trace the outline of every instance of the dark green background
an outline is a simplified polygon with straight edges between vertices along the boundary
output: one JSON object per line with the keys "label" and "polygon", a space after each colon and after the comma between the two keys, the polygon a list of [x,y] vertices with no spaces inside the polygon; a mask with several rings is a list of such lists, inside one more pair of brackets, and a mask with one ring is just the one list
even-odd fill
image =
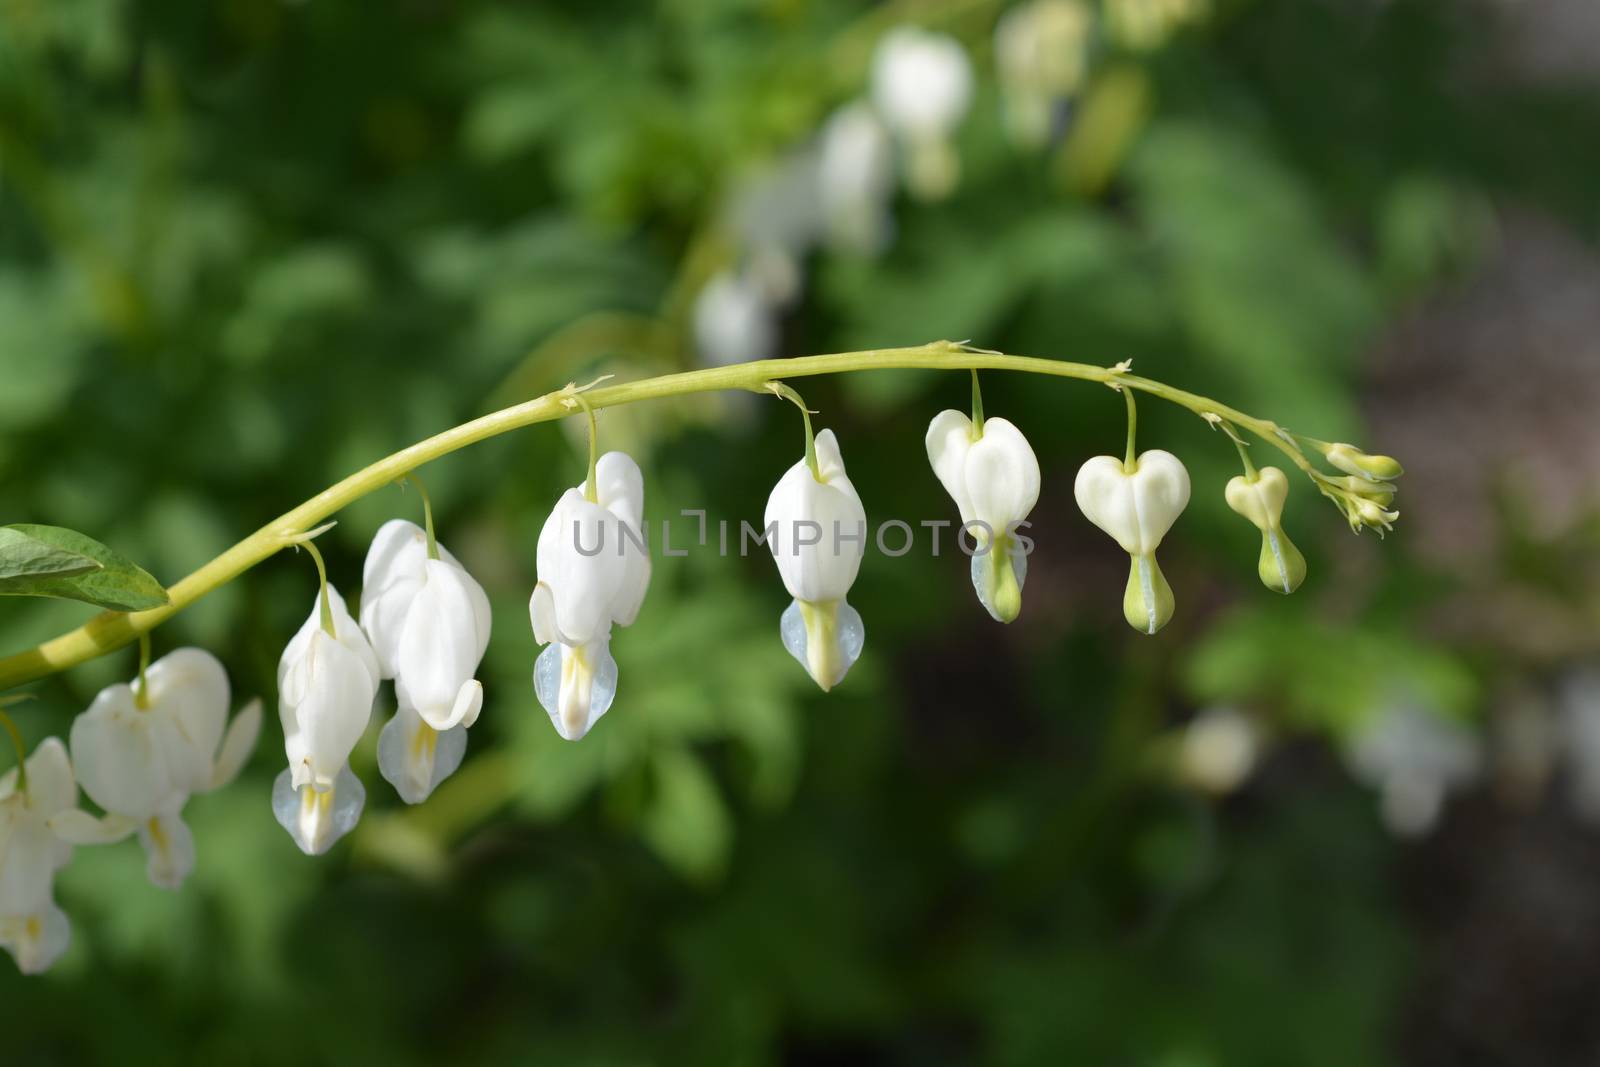
{"label": "dark green background", "polygon": [[[785,355],[968,337],[987,348],[1134,367],[1317,436],[1396,451],[1411,469],[1395,536],[1355,540],[1302,480],[1293,487],[1287,526],[1312,566],[1305,589],[1286,602],[1256,583],[1257,533],[1222,504],[1237,459],[1226,440],[1184,411],[1146,402],[1141,438],[1184,457],[1196,495],[1162,551],[1179,614],[1156,640],[1131,633],[1119,615],[1126,561],[1071,502],[1077,464],[1123,446],[1121,400],[1094,385],[988,375],[985,405],[1029,434],[1045,476],[1023,617],[1002,629],[977,606],[961,558],[869,555],[852,595],[869,633],[863,662],[825,698],[778,644],[783,588],[769,559],[659,559],[643,614],[612,643],[622,674],[616,706],[581,745],[559,741],[531,694],[533,546],[550,504],[583,474],[580,427],[537,426],[427,466],[441,537],[487,587],[496,609],[483,712],[461,774],[408,813],[373,767],[374,730],[355,760],[370,793],[360,831],[323,859],[303,858],[270,816],[267,791],[282,762],[273,670],[316,589],[304,557],[274,558],[157,631],[156,652],[196,642],[229,665],[237,698],[265,696],[270,719],[243,780],[188,804],[200,862],[180,894],[149,887],[137,847],[82,849],[57,882],[75,945],[49,976],[25,981],[0,960],[0,1059],[7,1063],[971,1063],[1167,1067],[1581,1064],[1600,1056],[1597,849],[1554,788],[1516,806],[1487,784],[1453,807],[1432,839],[1396,843],[1338,751],[1396,693],[1492,732],[1508,700],[1543,700],[1561,671],[1595,653],[1594,527],[1524,521],[1538,484],[1474,465],[1489,549],[1445,558],[1426,534],[1453,525],[1441,479],[1465,443],[1541,417],[1457,390],[1454,348],[1419,358],[1412,323],[1466,304],[1505,329],[1492,384],[1520,381],[1526,327],[1558,287],[1531,287],[1504,321],[1485,285],[1525,217],[1580,248],[1599,225],[1600,94],[1518,52],[1501,7],[1439,0],[1225,0],[1148,54],[1099,43],[1092,69],[1148,78],[1152,103],[1102,188],[1064,185],[1058,154],[1014,148],[1003,135],[990,53],[997,4],[585,3],[0,0],[0,521],[68,525],[100,538],[170,583],[293,504],[383,454],[490,409],[605,372],[629,378],[696,365],[687,319],[694,290],[730,252],[723,211],[742,174],[796,145],[863,86],[873,40],[903,18],[956,34],[975,52],[979,93],[958,138],[965,180],[947,202],[896,201],[897,242],[876,261],[819,252],[782,330]],[[647,513],[755,520],[800,437],[787,404],[742,397],[675,401],[606,413],[601,433],[645,466]],[[804,384],[874,519],[954,517],[922,451],[927,419],[968,399],[959,376],[876,373]],[[1174,781],[1170,755],[1185,720],[1216,702],[1245,707],[1272,731],[1273,752],[1243,792],[1214,802]],[[30,743],[65,730],[98,688],[135,670],[125,651],[51,679],[18,715]],[[354,595],[366,541],[387,516],[417,517],[416,496],[393,488],[347,509],[323,541],[335,582]],[[88,617],[77,604],[0,602],[0,648],[17,649]]]}

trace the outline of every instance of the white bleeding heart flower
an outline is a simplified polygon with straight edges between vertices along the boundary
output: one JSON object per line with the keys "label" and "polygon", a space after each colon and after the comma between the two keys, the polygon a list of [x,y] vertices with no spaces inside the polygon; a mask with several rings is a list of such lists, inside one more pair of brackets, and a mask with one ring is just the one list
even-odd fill
{"label": "white bleeding heart flower", "polygon": [[784,474],[770,494],[765,513],[765,536],[787,590],[794,599],[781,618],[780,631],[784,645],[825,692],[840,682],[859,656],[864,643],[864,624],[845,598],[857,576],[866,543],[866,516],[860,497],[847,477],[834,432],[825,429],[814,438],[816,473],[803,458]]}
{"label": "white bleeding heart flower", "polygon": [[978,550],[972,557],[972,579],[981,603],[996,621],[1011,622],[1020,611],[1022,589],[1026,576],[1027,554],[1016,533],[1037,502],[1041,477],[1036,456],[1021,432],[1005,418],[985,418],[980,431],[966,414],[953,409],[940,412],[931,422],[925,440],[928,457],[936,476],[957,505],[963,524],[968,524],[978,541]]}
{"label": "white bleeding heart flower", "polygon": [[1152,635],[1169,621],[1175,606],[1172,592],[1153,554],[1190,499],[1190,482],[1186,469],[1178,458],[1163,450],[1151,450],[1140,454],[1131,466],[1111,456],[1095,456],[1082,465],[1075,481],[1075,496],[1081,510],[1097,526],[1112,536],[1131,557],[1130,574],[1124,596],[1124,614],[1131,627]]}
{"label": "white bleeding heart flower", "polygon": [[355,825],[364,803],[364,789],[348,768],[349,757],[368,724],[380,680],[378,661],[364,632],[349,615],[344,598],[329,584],[305,623],[286,647],[278,669],[279,707],[289,765],[273,783],[273,809],[278,820],[307,854],[319,854]]}
{"label": "white bleeding heart flower", "polygon": [[770,358],[776,354],[778,343],[778,310],[762,285],[752,277],[740,273],[724,272],[712,278],[699,293],[694,307],[694,334],[701,361],[710,366],[721,366],[744,361]]}
{"label": "white bleeding heart flower", "polygon": [[887,128],[869,105],[859,101],[840,108],[825,123],[820,136],[817,177],[821,212],[828,242],[836,248],[866,255],[876,254],[886,247],[894,229],[889,207],[895,185],[893,144]]}
{"label": "white bleeding heart flower", "polygon": [[1011,133],[1021,144],[1040,147],[1050,139],[1060,105],[1079,90],[1086,76],[1093,12],[1083,0],[1034,0],[1007,10],[997,24],[995,35],[995,67],[1005,97],[1006,115]]}
{"label": "white bleeding heart flower", "polygon": [[154,885],[176,889],[194,867],[194,841],[180,814],[190,794],[216,789],[234,780],[252,750],[260,730],[261,702],[253,701],[229,724],[230,687],[222,663],[201,648],[179,648],[148,666],[142,690],[127,682],[103,688],[86,711],[76,716],[69,737],[79,783],[87,795],[107,813],[100,820],[76,808],[62,813],[51,822],[55,833],[77,845],[115,843],[136,832],[147,856],[147,872]]}
{"label": "white bleeding heart flower", "polygon": [[637,464],[623,452],[609,452],[599,458],[595,468],[594,501],[587,498],[584,485],[569,489],[558,502],[541,530],[536,554],[537,584],[530,600],[530,615],[536,640],[546,647],[534,665],[535,692],[560,736],[568,740],[580,740],[607,711],[615,696],[618,670],[608,648],[612,625],[629,626],[638,614],[650,581],[651,565],[642,527],[643,479]]}
{"label": "white bleeding heart flower", "polygon": [[970,61],[962,45],[953,37],[902,25],[890,31],[878,44],[873,60],[872,95],[880,116],[906,147],[908,185],[916,195],[931,199],[946,196],[954,187],[959,174],[959,161],[951,145],[951,136],[970,108],[974,80]]}
{"label": "white bleeding heart flower", "polygon": [[447,731],[458,725],[471,726],[482,707],[482,686],[474,677],[488,645],[491,626],[490,604],[484,590],[442,545],[436,545],[439,558],[429,558],[426,531],[410,522],[395,518],[378,529],[365,560],[360,623],[370,639],[382,678],[395,678],[397,695],[434,731]]}
{"label": "white bleeding heart flower", "polygon": [[1283,531],[1281,518],[1289,487],[1287,476],[1278,467],[1266,466],[1251,474],[1235,476],[1226,485],[1225,498],[1231,509],[1248,519],[1262,534],[1262,546],[1258,559],[1258,575],[1267,588],[1286,594],[1292,593],[1304,580],[1307,569],[1304,557]]}
{"label": "white bleeding heart flower", "polygon": [[380,731],[378,746],[378,763],[380,772],[407,804],[417,804],[425,800],[440,783],[461,765],[467,745],[467,729],[461,725],[442,731],[435,730],[412,708],[401,700],[395,714]]}
{"label": "white bleeding heart flower", "polygon": [[26,761],[26,792],[18,789],[18,774],[15,767],[0,778],[0,945],[12,955],[22,974],[42,974],[64,953],[70,941],[70,926],[66,914],[53,902],[54,873],[69,862],[73,848],[51,830],[51,819],[77,807],[77,789],[66,748],[57,738],[44,740]]}
{"label": "white bleeding heart flower", "polygon": [[320,855],[356,826],[364,806],[365,789],[346,763],[340,767],[327,788],[319,790],[307,785],[297,789],[292,783],[290,771],[281,772],[273,783],[272,805],[275,818],[306,855]]}

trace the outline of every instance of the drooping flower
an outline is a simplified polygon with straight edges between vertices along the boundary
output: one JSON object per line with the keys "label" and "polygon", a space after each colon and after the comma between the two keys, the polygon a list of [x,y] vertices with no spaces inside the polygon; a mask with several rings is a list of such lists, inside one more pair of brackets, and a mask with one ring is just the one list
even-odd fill
{"label": "drooping flower", "polygon": [[274,782],[273,811],[306,853],[318,854],[356,823],[365,793],[347,767],[349,756],[367,726],[381,676],[377,658],[364,632],[350,616],[343,597],[329,584],[306,621],[285,649],[278,670],[281,719],[289,767]]}
{"label": "drooping flower", "polygon": [[981,603],[997,621],[1012,622],[1020,610],[1027,558],[1015,533],[1037,502],[1041,475],[1035,454],[1021,432],[1005,418],[985,418],[980,427],[961,411],[951,409],[940,412],[930,423],[925,442],[929,460],[938,479],[956,503],[962,520],[979,540],[978,550],[972,557],[972,580]]}
{"label": "drooping flower", "polygon": [[151,664],[142,683],[117,683],[101,690],[88,709],[76,716],[69,737],[78,780],[85,793],[107,813],[99,819],[77,809],[62,813],[51,824],[60,837],[80,845],[115,843],[136,832],[147,857],[147,873],[152,883],[165,888],[178,888],[194,866],[194,838],[180,816],[190,794],[218,789],[235,778],[252,751],[260,728],[261,704],[254,700],[229,724],[230,687],[224,667],[213,655],[199,648],[179,648]]}
{"label": "drooping flower", "polygon": [[1480,741],[1467,727],[1423,705],[1403,700],[1381,708],[1354,737],[1347,754],[1353,773],[1380,791],[1382,815],[1387,827],[1398,836],[1421,836],[1437,825],[1449,795],[1469,785],[1481,773],[1484,757]]}
{"label": "drooping flower", "polygon": [[881,117],[901,142],[906,154],[908,186],[914,194],[931,200],[951,193],[959,176],[959,161],[951,144],[952,135],[970,108],[973,86],[971,63],[962,45],[953,37],[902,25],[890,31],[878,44],[873,61],[872,83],[873,99]]}
{"label": "drooping flower", "polygon": [[1093,12],[1083,0],[1034,0],[1007,10],[997,24],[995,35],[995,66],[1004,94],[1008,125],[1013,136],[1024,145],[1038,147],[1050,139],[1060,106],[1081,88],[1086,74]]}
{"label": "drooping flower", "polygon": [[1258,575],[1267,588],[1286,594],[1292,593],[1305,580],[1306,560],[1282,529],[1281,518],[1289,487],[1288,479],[1281,469],[1267,465],[1250,474],[1236,476],[1227,483],[1224,496],[1230,508],[1246,518],[1262,532],[1262,545],[1258,560]]}
{"label": "drooping flower", "polygon": [[536,640],[546,647],[534,665],[535,691],[560,736],[568,740],[580,740],[612,705],[617,683],[617,666],[608,649],[612,625],[629,626],[637,616],[648,587],[651,567],[642,527],[643,477],[636,463],[623,452],[610,452],[600,457],[594,470],[594,484],[571,488],[561,497],[541,530],[536,554],[537,584],[530,600],[530,615]]}
{"label": "drooping flower", "polygon": [[77,807],[77,788],[65,746],[57,738],[47,738],[26,761],[27,791],[18,790],[18,774],[15,767],[0,778],[0,945],[12,955],[22,974],[42,974],[64,953],[71,939],[68,917],[53,901],[53,875],[71,859],[72,846],[54,833],[50,825],[52,818]]}
{"label": "drooping flower", "polygon": [[748,360],[766,359],[776,354],[778,342],[777,308],[761,286],[752,278],[742,273],[724,272],[713,277],[700,292],[694,308],[694,334],[701,361],[710,366],[720,366]]}
{"label": "drooping flower", "polygon": [[886,246],[894,228],[888,205],[894,188],[893,142],[883,123],[869,105],[860,101],[843,106],[826,121],[821,131],[817,172],[820,206],[828,241],[833,247],[865,255],[877,254]]}
{"label": "drooping flower", "polygon": [[1153,635],[1170,620],[1175,606],[1173,594],[1153,554],[1190,499],[1190,482],[1186,469],[1178,458],[1163,450],[1141,452],[1131,466],[1112,456],[1095,456],[1083,464],[1075,482],[1075,496],[1081,510],[1099,528],[1111,535],[1130,556],[1131,564],[1124,600],[1124,616],[1135,629]]}
{"label": "drooping flower", "polygon": [[782,476],[770,495],[765,512],[765,535],[787,590],[794,599],[781,618],[780,631],[785,646],[825,692],[839,683],[859,656],[864,643],[864,626],[858,613],[845,600],[858,573],[866,542],[866,516],[859,496],[847,476],[833,431],[825,429],[814,438],[815,470],[802,458]]}
{"label": "drooping flower", "polygon": [[[437,558],[430,558],[427,532],[413,523],[397,519],[385,523],[377,532],[365,561],[360,623],[370,639],[382,678],[394,678],[398,709],[380,737],[379,770],[410,804],[426,799],[435,785],[458,766],[466,744],[466,729],[475,722],[482,705],[482,686],[474,677],[490,640],[490,603],[482,588],[441,544],[436,544]],[[409,743],[400,746],[382,743],[392,730],[404,731]],[[434,761],[435,751],[455,752],[454,760]]]}

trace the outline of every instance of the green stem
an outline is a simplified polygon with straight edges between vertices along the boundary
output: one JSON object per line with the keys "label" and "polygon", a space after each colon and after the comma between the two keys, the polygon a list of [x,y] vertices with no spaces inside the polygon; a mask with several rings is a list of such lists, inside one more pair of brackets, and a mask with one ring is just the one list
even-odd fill
{"label": "green stem", "polygon": [[431,500],[423,482],[413,471],[404,476],[417,490],[422,500],[424,513],[424,525],[426,537],[428,558],[435,560],[440,558],[435,534],[435,530],[431,506]]}
{"label": "green stem", "polygon": [[[57,672],[120,648],[292,543],[307,530],[354,501],[393,482],[426,463],[480,441],[522,427],[558,419],[569,412],[570,392],[559,390],[461,424],[394,453],[349,476],[268,523],[170,587],[168,605],[133,613],[108,612],[37,646],[0,659],[0,691]],[[1218,416],[1268,441],[1311,477],[1318,473],[1292,436],[1283,435],[1276,423],[1256,418],[1211,399],[1125,372],[1122,368],[972,350],[954,342],[940,341],[918,346],[759,361],[678,373],[597,388],[583,394],[596,410],[651,399],[734,389],[769,392],[768,382],[837,373],[898,369],[985,370],[1022,372],[1123,386],[1178,404],[1201,416]]]}
{"label": "green stem", "polygon": [[768,382],[768,387],[774,394],[790,401],[800,410],[803,419],[805,439],[805,460],[815,480],[822,481],[819,465],[815,450],[815,442],[810,417],[810,411],[796,390],[779,382]]}
{"label": "green stem", "polygon": [[20,732],[11,717],[0,709],[0,727],[4,728],[16,753],[17,783],[16,790],[19,794],[26,795],[28,791],[26,759],[26,752]]}
{"label": "green stem", "polygon": [[593,408],[580,391],[572,394],[587,416],[588,422],[588,472],[584,490],[585,499],[591,503],[598,503],[597,472],[598,453],[597,436],[597,419]]}
{"label": "green stem", "polygon": [[141,710],[150,708],[148,685],[146,674],[151,655],[151,640],[148,632],[139,634],[139,649],[138,686],[135,695],[135,706]]}
{"label": "green stem", "polygon": [[321,553],[311,539],[299,543],[311,556],[318,572],[320,587],[320,609],[322,629],[331,637],[337,638],[331,607],[326,568]]}
{"label": "green stem", "polygon": [[1243,465],[1247,482],[1255,483],[1258,479],[1259,474],[1248,453],[1245,443],[1240,438],[1230,436],[1235,445]]}
{"label": "green stem", "polygon": [[1125,387],[1121,390],[1125,397],[1127,409],[1127,437],[1124,469],[1126,473],[1131,474],[1137,470],[1136,438],[1137,420],[1137,411],[1132,389]]}
{"label": "green stem", "polygon": [[972,434],[973,440],[981,439],[983,432],[984,416],[981,391],[977,369],[972,369],[971,374],[972,398],[972,415],[971,420],[973,425]]}

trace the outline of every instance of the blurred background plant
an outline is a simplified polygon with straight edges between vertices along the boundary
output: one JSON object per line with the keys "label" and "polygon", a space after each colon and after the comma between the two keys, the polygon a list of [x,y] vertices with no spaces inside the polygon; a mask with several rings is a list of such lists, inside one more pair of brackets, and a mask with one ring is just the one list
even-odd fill
{"label": "blurred background plant", "polygon": [[[973,599],[961,559],[869,555],[852,596],[871,638],[847,685],[822,698],[776,640],[785,597],[767,559],[661,558],[642,616],[613,646],[625,677],[615,708],[582,744],[562,743],[533,699],[527,598],[539,523],[584,465],[574,433],[524,430],[427,467],[442,535],[495,602],[484,712],[461,771],[414,811],[378,786],[352,839],[318,862],[301,857],[268,810],[280,739],[271,726],[241,783],[189,805],[200,864],[180,895],[149,887],[138,848],[82,849],[58,881],[75,947],[43,980],[0,971],[9,1063],[274,1061],[289,1047],[310,1062],[950,1062],[1208,1065],[1589,1064],[1600,1054],[1600,683],[1599,351],[1599,24],[1588,1],[934,0],[873,5],[705,0],[654,5],[451,2],[0,0],[0,519],[84,529],[171,582],[286,508],[375,457],[483,411],[603,372],[630,378],[707,363],[968,337],[989,348],[1134,367],[1326,439],[1371,443],[1408,464],[1406,518],[1381,551],[1297,487],[1286,520],[1311,576],[1293,599],[1271,597],[1254,579],[1258,534],[1223,504],[1234,449],[1192,416],[1146,403],[1142,439],[1184,456],[1196,499],[1163,551],[1180,612],[1157,640],[1129,632],[1117,611],[1126,562],[1075,513],[1070,480],[1084,456],[1121,449],[1121,401],[1102,390],[989,376],[985,406],[1027,431],[1045,469],[1024,615],[1001,629]],[[645,465],[649,517],[755,518],[797,443],[788,405],[745,396],[639,405],[604,414],[601,434]],[[806,398],[838,432],[870,516],[946,516],[920,442],[932,412],[966,402],[964,377],[890,371],[808,385]],[[237,694],[274,697],[274,663],[312,595],[310,566],[280,557],[158,630],[156,651],[200,643],[228,663]],[[15,712],[31,743],[64,729],[100,686],[135,671],[128,651],[53,678]],[[351,585],[372,530],[416,501],[397,489],[362,500],[323,541],[335,578]],[[0,606],[0,649],[18,649],[88,617],[81,604],[11,601]],[[374,729],[356,766],[374,784]]]}

